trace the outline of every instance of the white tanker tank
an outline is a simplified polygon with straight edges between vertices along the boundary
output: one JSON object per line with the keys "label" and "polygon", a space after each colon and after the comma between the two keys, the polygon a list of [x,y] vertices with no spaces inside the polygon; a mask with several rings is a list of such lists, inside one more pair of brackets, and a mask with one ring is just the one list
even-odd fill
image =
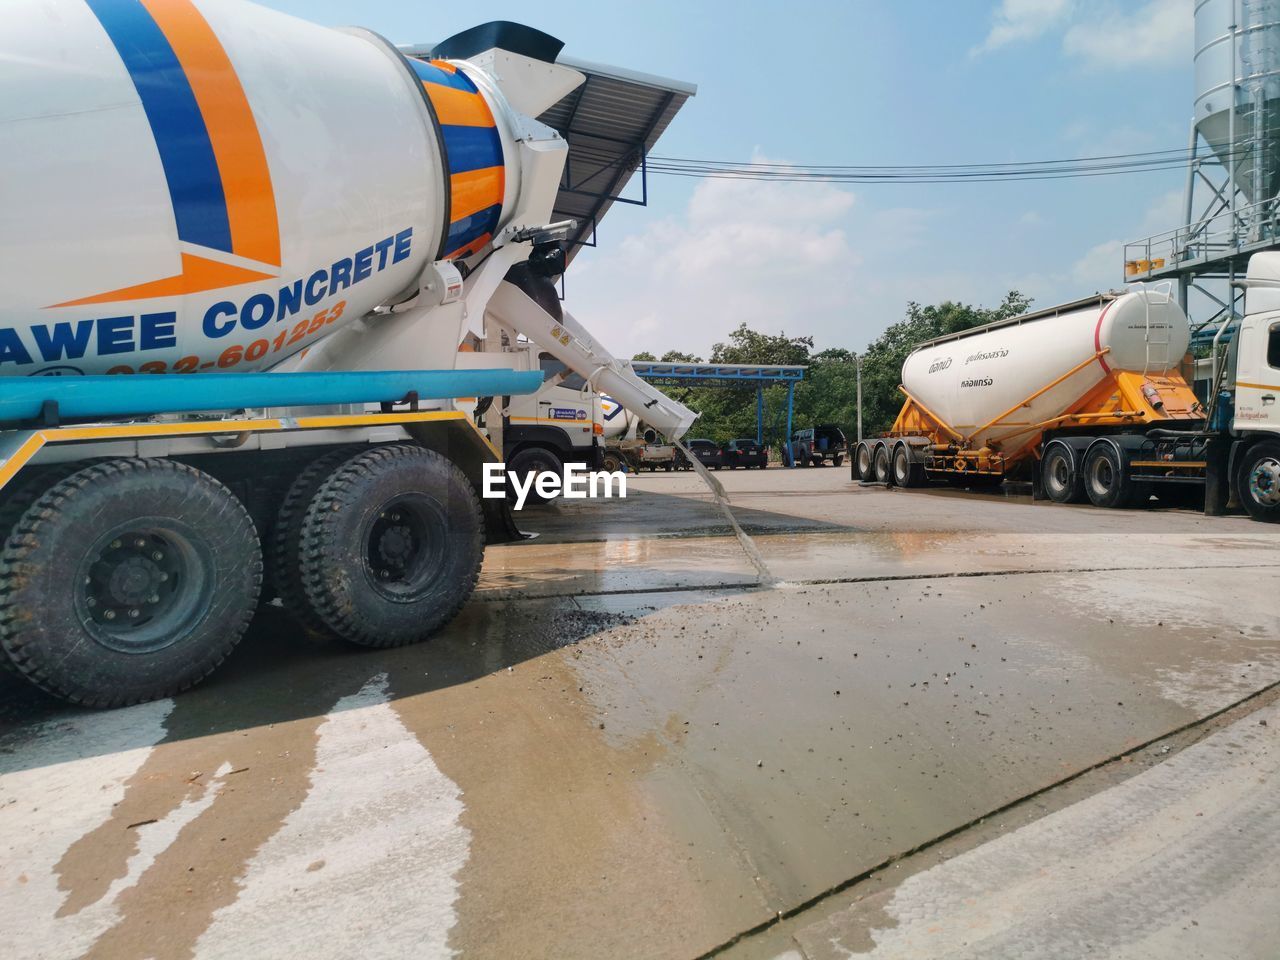
{"label": "white tanker tank", "polygon": [[902,377],[904,391],[978,449],[1011,432],[1011,419],[1023,424],[1047,423],[1067,413],[1088,393],[1119,370],[1158,377],[1177,369],[1189,345],[1188,319],[1174,299],[1156,290],[1141,290],[1110,299],[1098,298],[1084,306],[1017,318],[931,342],[912,353],[903,364]]}

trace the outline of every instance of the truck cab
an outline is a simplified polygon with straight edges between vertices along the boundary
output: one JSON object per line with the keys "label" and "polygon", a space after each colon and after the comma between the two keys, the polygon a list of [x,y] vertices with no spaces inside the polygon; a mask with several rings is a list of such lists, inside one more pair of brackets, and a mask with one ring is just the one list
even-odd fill
{"label": "truck cab", "polygon": [[561,361],[547,352],[529,350],[530,369],[540,370],[544,377],[543,387],[535,394],[511,398],[503,431],[504,456],[514,470],[518,462],[528,458],[527,450],[542,450],[555,456],[560,463],[583,463],[593,468],[598,466],[600,451],[598,439],[603,433],[603,414],[600,395],[591,389],[583,376],[572,371]]}
{"label": "truck cab", "polygon": [[1226,360],[1228,368],[1224,382],[1233,386],[1233,408],[1230,419],[1231,442],[1228,467],[1235,494],[1243,508],[1255,519],[1280,523],[1280,252],[1262,252],[1251,257],[1247,277],[1243,282],[1246,292],[1245,314]]}

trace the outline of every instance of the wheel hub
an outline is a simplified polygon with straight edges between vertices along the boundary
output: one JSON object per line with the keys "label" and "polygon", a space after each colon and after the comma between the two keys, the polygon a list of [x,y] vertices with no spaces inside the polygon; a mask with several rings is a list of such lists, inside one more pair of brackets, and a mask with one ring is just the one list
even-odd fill
{"label": "wheel hub", "polygon": [[425,501],[409,496],[392,501],[381,509],[369,530],[366,546],[366,573],[376,589],[391,599],[401,600],[412,596],[433,579],[439,564],[439,553],[443,548],[442,522]]}
{"label": "wheel hub", "polygon": [[398,571],[403,571],[411,562],[418,549],[417,539],[409,525],[396,522],[400,515],[394,515],[387,526],[382,529],[377,538],[376,551],[386,566]]}
{"label": "wheel hub", "polygon": [[1267,506],[1275,506],[1280,505],[1280,462],[1273,458],[1265,458],[1255,465],[1250,477],[1249,485],[1251,494],[1258,503]]}
{"label": "wheel hub", "polygon": [[98,550],[81,585],[81,601],[91,621],[117,637],[126,636],[153,622],[171,609],[180,581],[181,563],[179,552],[161,536],[152,533],[132,532],[116,536]]}

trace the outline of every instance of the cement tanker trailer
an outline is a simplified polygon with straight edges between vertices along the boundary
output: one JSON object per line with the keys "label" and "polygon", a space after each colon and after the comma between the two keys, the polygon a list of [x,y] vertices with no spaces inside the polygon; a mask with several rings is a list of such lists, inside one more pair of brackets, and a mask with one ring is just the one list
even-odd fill
{"label": "cement tanker trailer", "polygon": [[0,661],[51,693],[82,704],[112,706],[172,694],[205,678],[238,643],[260,600],[277,596],[304,627],[364,646],[391,646],[423,640],[453,617],[474,588],[485,544],[518,536],[504,502],[480,497],[483,465],[500,457],[455,400],[533,393],[543,376],[500,361],[459,369],[459,344],[496,322],[541,346],[675,436],[686,430],[694,415],[638,380],[559,307],[553,284],[563,267],[564,225],[550,222],[567,151],[559,133],[531,119],[582,84],[583,74],[555,63],[561,44],[539,31],[506,22],[483,25],[440,44],[431,60],[409,58],[373,32],[323,28],[237,0],[10,0],[0,41],[0,449]]}
{"label": "cement tanker trailer", "polygon": [[[1031,480],[1035,498],[1065,503],[1088,501],[1099,507],[1136,506],[1150,501],[1203,502],[1206,514],[1221,515],[1234,503],[1256,520],[1280,521],[1280,252],[1262,252],[1251,257],[1247,278],[1237,284],[1246,290],[1244,315],[1223,324],[1210,357],[1193,364],[1188,355],[1188,318],[1166,292],[1142,287],[1131,293],[1103,295],[948,336],[921,345],[904,363],[901,390],[907,400],[888,434],[856,444],[853,460],[854,479],[910,487],[938,481],[979,487],[1016,477]],[[1206,409],[1187,382],[1196,365],[1206,369]]]}
{"label": "cement tanker trailer", "polygon": [[1178,304],[1165,293],[1147,289],[1120,295],[1100,296],[940,338],[918,347],[903,364],[901,391],[907,400],[891,430],[885,436],[860,442],[853,451],[854,478],[911,487],[938,480],[978,486],[1015,478],[1032,479],[1047,498],[1063,503],[1087,500],[1104,507],[1129,506],[1150,495],[1155,485],[1201,480],[1205,464],[1205,411],[1180,370],[1189,345],[1188,321]]}

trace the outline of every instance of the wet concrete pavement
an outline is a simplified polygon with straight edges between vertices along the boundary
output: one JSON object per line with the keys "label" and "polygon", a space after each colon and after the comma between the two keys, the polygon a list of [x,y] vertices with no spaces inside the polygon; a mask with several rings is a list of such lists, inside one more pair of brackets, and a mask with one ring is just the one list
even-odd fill
{"label": "wet concrete pavement", "polygon": [[394,956],[697,957],[756,929],[734,949],[767,936],[776,917],[816,903],[883,863],[1093,766],[1199,721],[1280,680],[1280,534],[1244,520],[1165,511],[1104,512],[991,496],[858,489],[844,469],[721,473],[742,521],[783,586],[765,590],[696,477],[665,474],[633,478],[631,499],[526,510],[521,523],[539,538],[489,550],[478,596],[432,644],[391,652],[357,652],[306,642],[278,611],[265,609],[238,653],[211,683],[175,700],[101,715],[66,709],[0,678],[0,955],[49,957]]}

